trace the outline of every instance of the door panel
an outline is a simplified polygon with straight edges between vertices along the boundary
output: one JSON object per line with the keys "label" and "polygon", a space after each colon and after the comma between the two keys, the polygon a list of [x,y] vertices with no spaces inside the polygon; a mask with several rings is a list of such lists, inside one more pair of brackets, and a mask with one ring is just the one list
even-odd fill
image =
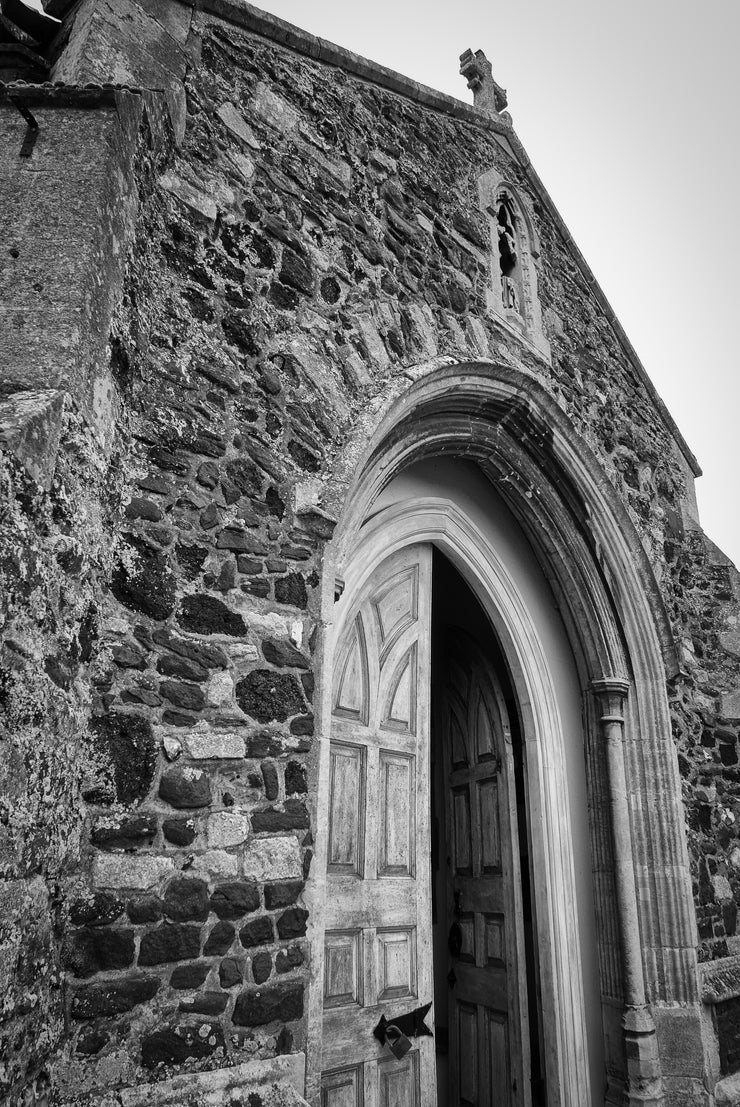
{"label": "door panel", "polygon": [[357,595],[342,597],[346,607],[335,652],[327,858],[322,1107],[432,1107],[436,1102],[434,1043],[431,1037],[414,1039],[411,1051],[399,1061],[372,1034],[382,1014],[390,1020],[432,1000],[431,913],[429,853],[429,745],[431,546],[418,545],[405,548],[381,563]]}
{"label": "door panel", "polygon": [[447,792],[447,827],[452,839],[448,853],[448,917],[457,928],[450,956],[450,1102],[453,1107],[529,1107],[531,1100],[526,1019],[526,992],[513,756],[506,704],[490,664],[472,638],[457,630],[447,636],[444,672],[446,676],[443,704],[444,755]]}

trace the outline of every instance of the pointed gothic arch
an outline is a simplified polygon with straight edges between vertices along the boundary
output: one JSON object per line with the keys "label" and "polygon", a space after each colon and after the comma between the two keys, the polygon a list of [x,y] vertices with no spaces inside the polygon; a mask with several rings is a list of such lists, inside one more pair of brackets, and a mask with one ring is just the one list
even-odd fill
{"label": "pointed gothic arch", "polygon": [[[650,565],[631,520],[599,463],[544,387],[527,373],[491,363],[458,363],[444,358],[415,370],[415,381],[364,413],[337,467],[323,504],[339,516],[339,525],[327,550],[322,671],[331,672],[334,569],[357,581],[387,546],[387,515],[373,519],[373,503],[392,478],[419,459],[444,456],[474,461],[496,488],[526,536],[560,608],[578,670],[587,732],[587,783],[589,802],[611,811],[596,829],[593,853],[608,860],[608,872],[596,890],[601,983],[603,1001],[619,1007],[623,1056],[617,1056],[611,1043],[608,1102],[636,1102],[629,1093],[647,1079],[651,1096],[639,1102],[664,1103],[659,1063],[677,1014],[700,1034],[694,920],[679,779],[668,710],[665,682],[678,671],[670,628]],[[557,723],[548,714],[547,676],[529,636],[526,614],[496,568],[496,555],[451,504],[423,504],[394,523],[394,542],[432,541],[445,550],[462,570],[508,648],[522,699],[534,711],[533,731],[555,742],[540,765],[557,763]],[[578,1073],[583,1063],[577,996],[578,966],[572,955],[568,916],[569,872],[568,818],[558,806],[558,782],[540,773],[552,831],[540,840],[542,872],[547,874],[548,961],[554,1033],[550,1046],[559,1104],[583,1103]],[[321,875],[312,890],[315,939],[321,933]],[[330,713],[325,682],[318,720],[322,737],[329,736]],[[311,1033],[317,1034],[317,995],[313,988]]]}

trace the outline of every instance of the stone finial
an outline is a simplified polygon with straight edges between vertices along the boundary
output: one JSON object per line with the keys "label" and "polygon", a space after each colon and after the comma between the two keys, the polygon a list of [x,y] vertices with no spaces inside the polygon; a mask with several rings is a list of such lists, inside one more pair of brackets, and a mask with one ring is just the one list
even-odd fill
{"label": "stone finial", "polygon": [[507,97],[506,90],[499,85],[493,77],[491,64],[481,49],[474,53],[468,48],[460,57],[460,72],[467,80],[468,86],[474,93],[474,108],[490,115],[499,115],[507,106]]}

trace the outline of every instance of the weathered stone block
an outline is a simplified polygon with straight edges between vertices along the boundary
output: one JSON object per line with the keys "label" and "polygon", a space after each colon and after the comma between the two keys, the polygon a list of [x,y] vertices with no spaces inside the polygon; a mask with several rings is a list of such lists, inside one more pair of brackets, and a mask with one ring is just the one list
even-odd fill
{"label": "weathered stone block", "polygon": [[267,951],[261,951],[254,955],[252,959],[252,975],[255,983],[258,984],[264,983],[270,977],[272,970],[272,955]]}
{"label": "weathered stone block", "polygon": [[242,945],[248,948],[255,946],[268,944],[273,941],[274,936],[271,919],[265,917],[259,917],[241,928],[239,935]]}
{"label": "weathered stone block", "polygon": [[221,920],[215,924],[211,931],[205,944],[203,951],[204,956],[224,955],[229,950],[236,934],[235,927],[230,923]]}
{"label": "weathered stone block", "polygon": [[217,1049],[223,1049],[225,1045],[223,1031],[216,1022],[207,1027],[206,1034],[201,1034],[199,1027],[181,1027],[177,1030],[167,1029],[155,1032],[144,1037],[141,1044],[141,1054],[142,1064],[148,1068],[153,1068],[160,1064],[174,1065],[181,1064],[190,1058],[198,1059],[208,1057]]}
{"label": "weathered stone block", "polygon": [[162,828],[165,839],[175,845],[180,846],[186,846],[191,844],[195,840],[196,834],[194,819],[170,818],[163,820]]}
{"label": "weathered stone block", "polygon": [[278,973],[283,974],[301,966],[305,960],[303,952],[299,946],[291,946],[286,950],[279,950],[276,957],[276,966]]}
{"label": "weathered stone block", "polygon": [[304,703],[298,682],[294,676],[265,669],[256,669],[236,684],[236,701],[243,712],[262,723],[274,720],[283,720],[304,710]]}
{"label": "weathered stone block", "polygon": [[285,907],[294,904],[303,891],[304,885],[302,881],[283,881],[265,885],[265,906],[269,910]]}
{"label": "weathered stone block", "polygon": [[281,984],[271,988],[263,988],[259,992],[245,991],[240,994],[236,1002],[233,1017],[234,1024],[245,1026],[255,1026],[264,1025],[274,1021],[288,1022],[301,1018],[303,1014],[303,986],[299,984]]}
{"label": "weathered stone block", "polygon": [[148,544],[144,539],[132,534],[127,534],[122,545],[119,564],[111,579],[111,590],[116,599],[129,608],[158,620],[165,620],[174,611],[176,591],[176,579],[168,559],[162,551]]}
{"label": "weathered stone block", "polygon": [[228,989],[242,983],[243,979],[243,973],[242,964],[236,957],[228,957],[221,961],[219,968],[219,980],[222,988]]}
{"label": "weathered stone block", "polygon": [[126,969],[134,963],[134,935],[131,929],[107,928],[84,928],[69,935],[65,942],[64,955],[65,965],[77,976],[86,977],[102,971]]}
{"label": "weathered stone block", "polygon": [[305,766],[299,762],[290,760],[285,770],[285,789],[287,795],[298,794],[305,794],[307,791],[307,775]]}
{"label": "weathered stone block", "polygon": [[306,829],[309,825],[308,812],[304,803],[298,800],[288,799],[283,806],[283,810],[271,808],[256,812],[252,816],[252,825],[255,832],[270,832],[289,829]]}
{"label": "weathered stone block", "polygon": [[159,978],[148,976],[132,976],[123,980],[103,981],[84,986],[76,990],[73,995],[71,1008],[72,1018],[83,1019],[114,1016],[130,1011],[136,1006],[151,999],[159,989],[160,983]]}
{"label": "weathered stone block", "polygon": [[163,917],[163,901],[157,896],[149,894],[132,897],[127,904],[127,912],[131,921],[138,924],[155,922]]}
{"label": "weathered stone block", "polygon": [[168,885],[163,898],[164,906],[164,913],[170,918],[176,921],[197,920],[205,920],[209,913],[209,898],[207,884],[200,880],[184,877],[173,879]]}
{"label": "weathered stone block", "polygon": [[220,992],[204,992],[179,1002],[179,1011],[208,1015],[217,1015],[224,1011],[228,1002],[228,996]]}
{"label": "weathered stone block", "polygon": [[70,921],[77,926],[102,926],[110,924],[120,917],[124,909],[124,902],[117,897],[103,892],[90,893],[89,898],[85,898],[75,901],[70,910]]}
{"label": "weathered stone block", "polygon": [[213,891],[210,901],[210,909],[218,915],[219,919],[236,919],[241,917],[245,914],[259,909],[260,903],[259,889],[256,884],[244,882],[234,882],[220,885]]}
{"label": "weathered stone block", "polygon": [[182,960],[189,960],[197,958],[200,952],[200,931],[198,927],[173,923],[164,923],[158,929],[147,932],[141,939],[138,962],[142,966],[149,966]]}
{"label": "weathered stone block", "polygon": [[302,669],[308,669],[310,661],[290,641],[271,638],[267,638],[262,644],[263,655],[269,663],[280,667],[290,667]]}
{"label": "weathered stone block", "polygon": [[246,635],[247,628],[241,615],[230,610],[222,601],[205,594],[184,596],[181,602],[178,620],[181,626],[186,630],[206,635],[217,634],[239,637]]}
{"label": "weathered stone block", "polygon": [[205,771],[187,766],[183,767],[178,766],[167,770],[163,775],[160,782],[159,793],[160,797],[176,808],[196,808],[206,806],[211,802],[211,789],[209,776]]}
{"label": "weathered stone block", "polygon": [[189,755],[197,760],[216,759],[222,760],[229,759],[240,759],[244,758],[246,750],[244,737],[235,729],[217,729],[210,726],[202,730],[194,729],[187,735],[185,739]]}
{"label": "weathered stone block", "polygon": [[110,850],[117,849],[129,849],[146,844],[151,845],[157,831],[157,823],[156,816],[152,814],[142,814],[119,819],[97,819],[92,829],[91,838],[93,844],[101,848]]}
{"label": "weathered stone block", "polygon": [[207,823],[207,837],[209,848],[224,848],[242,844],[249,835],[250,825],[248,817],[234,812],[219,812],[210,816]]}
{"label": "weathered stone block", "polygon": [[243,863],[245,876],[249,879],[263,882],[272,878],[286,879],[300,878],[302,874],[301,850],[297,838],[290,836],[280,836],[252,840],[245,852]]}
{"label": "weathered stone block", "polygon": [[124,804],[131,804],[141,800],[147,793],[153,778],[156,761],[156,742],[149,720],[140,715],[119,713],[91,719],[90,730],[105,751],[111,763],[117,799]]}
{"label": "weathered stone block", "polygon": [[170,986],[177,990],[193,989],[199,987],[205,980],[210,970],[210,965],[207,963],[195,963],[191,964],[177,966],[172,972],[170,978]]}
{"label": "weathered stone block", "polygon": [[142,855],[136,856],[122,855],[96,854],[93,861],[93,873],[94,883],[101,888],[120,888],[147,889],[155,886],[164,878],[174,872],[174,862],[169,858]]}
{"label": "weathered stone block", "polygon": [[279,937],[284,940],[302,936],[306,934],[306,924],[308,917],[308,911],[302,908],[294,907],[284,912],[277,920],[277,928]]}

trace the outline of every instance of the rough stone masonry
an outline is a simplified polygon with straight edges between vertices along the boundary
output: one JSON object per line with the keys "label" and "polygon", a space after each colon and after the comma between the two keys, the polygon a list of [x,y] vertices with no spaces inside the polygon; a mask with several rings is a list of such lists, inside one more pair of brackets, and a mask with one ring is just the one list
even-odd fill
{"label": "rough stone masonry", "polygon": [[[494,119],[304,34],[236,0],[51,0],[46,10],[62,24],[33,38],[2,5],[7,82],[0,89],[2,434],[2,725],[0,739],[0,1100],[10,1103],[134,1103],[119,1090],[154,1084],[172,1094],[179,1074],[194,1074],[178,1102],[232,1102],[224,1073],[261,1061],[269,1077],[305,1048],[310,951],[304,887],[312,872],[317,788],[313,703],[324,546],[336,521],[322,506],[322,489],[365,412],[432,358],[486,359],[524,368],[541,381],[597,456],[648,552],[682,664],[668,685],[684,798],[707,1015],[723,1079],[740,1069],[740,763],[740,577],[698,527],[691,489],[697,468],[504,119]],[[491,229],[479,202],[478,178],[492,166],[526,198],[539,240],[538,292],[550,358],[502,328],[489,311]],[[39,125],[32,151],[21,156],[30,129],[19,102]],[[271,1103],[264,1081],[243,1103]],[[286,1081],[279,1102],[300,1102]]]}

